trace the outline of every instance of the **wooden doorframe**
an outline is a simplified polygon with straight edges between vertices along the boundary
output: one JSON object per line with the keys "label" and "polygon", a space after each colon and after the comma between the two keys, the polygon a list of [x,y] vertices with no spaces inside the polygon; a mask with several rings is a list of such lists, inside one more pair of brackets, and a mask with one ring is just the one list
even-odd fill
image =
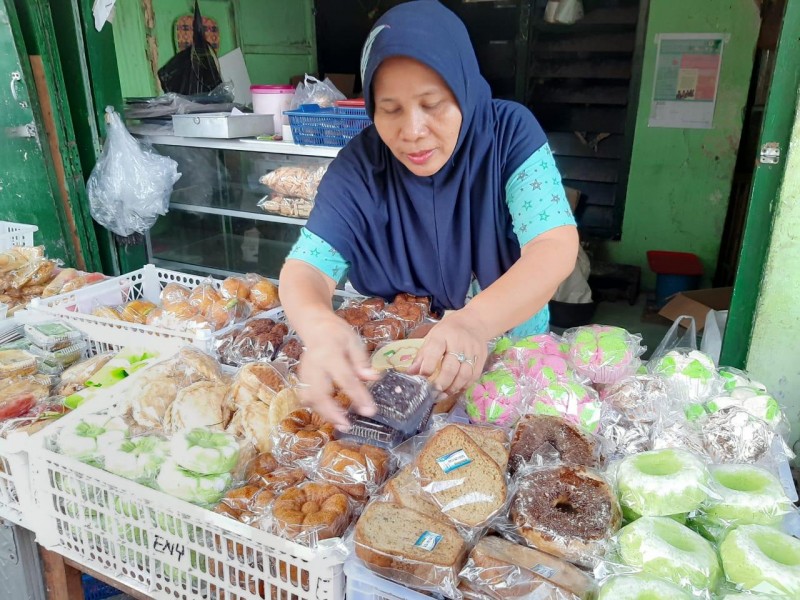
{"label": "wooden doorframe", "polygon": [[752,188],[743,237],[742,250],[738,266],[722,350],[720,364],[743,368],[747,360],[759,293],[763,279],[768,248],[777,207],[775,202],[782,184],[790,137],[797,112],[800,83],[800,15],[800,2],[789,1],[787,5],[776,53],[776,64],[765,112],[764,121],[758,147],[762,149],[766,143],[777,143],[782,153],[778,164],[762,164],[757,156]]}

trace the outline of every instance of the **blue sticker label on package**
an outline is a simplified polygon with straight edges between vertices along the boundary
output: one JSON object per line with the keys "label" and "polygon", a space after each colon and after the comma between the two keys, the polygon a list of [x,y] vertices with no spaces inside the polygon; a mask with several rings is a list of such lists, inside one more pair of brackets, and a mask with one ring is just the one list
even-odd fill
{"label": "blue sticker label on package", "polygon": [[414,545],[423,549],[427,551],[433,551],[438,544],[442,540],[442,535],[441,535],[427,531],[424,531],[420,536],[417,541]]}
{"label": "blue sticker label on package", "polygon": [[438,458],[437,461],[444,473],[449,473],[472,462],[463,449],[462,449]]}

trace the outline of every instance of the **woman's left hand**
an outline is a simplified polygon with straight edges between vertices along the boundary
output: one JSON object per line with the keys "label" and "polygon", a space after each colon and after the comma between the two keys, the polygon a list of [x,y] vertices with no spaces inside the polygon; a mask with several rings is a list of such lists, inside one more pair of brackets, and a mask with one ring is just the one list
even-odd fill
{"label": "woman's left hand", "polygon": [[425,337],[425,341],[409,371],[410,374],[418,374],[428,377],[436,389],[448,396],[461,391],[480,376],[488,354],[488,337],[484,332],[480,322],[464,309],[446,315]]}

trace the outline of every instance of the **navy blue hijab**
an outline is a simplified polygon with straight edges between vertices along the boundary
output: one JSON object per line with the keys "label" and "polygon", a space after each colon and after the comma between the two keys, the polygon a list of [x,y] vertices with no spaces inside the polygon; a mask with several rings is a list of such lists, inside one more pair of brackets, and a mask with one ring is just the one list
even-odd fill
{"label": "navy blue hijab", "polygon": [[362,75],[367,111],[373,116],[372,82],[377,69],[386,58],[400,56],[412,58],[435,70],[450,87],[462,111],[462,124],[454,154],[441,170],[431,177],[416,176],[394,157],[372,125],[346,145],[322,179],[307,228],[333,246],[351,265],[349,280],[360,293],[391,299],[399,292],[431,297],[435,310],[462,308],[474,274],[483,290],[505,273],[520,258],[520,248],[505,200],[505,184],[509,176],[547,140],[532,114],[520,104],[492,99],[489,85],[481,75],[467,31],[458,17],[435,0],[420,0],[399,5],[386,13],[375,25],[362,52]]}

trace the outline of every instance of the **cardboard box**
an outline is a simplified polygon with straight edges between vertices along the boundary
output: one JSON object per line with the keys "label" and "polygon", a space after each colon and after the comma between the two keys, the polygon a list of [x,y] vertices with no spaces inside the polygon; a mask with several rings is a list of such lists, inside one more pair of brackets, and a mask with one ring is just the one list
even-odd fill
{"label": "cardboard box", "polygon": [[705,321],[709,310],[727,310],[730,306],[733,290],[732,286],[723,288],[711,288],[692,291],[681,292],[673,296],[661,310],[658,314],[672,321],[676,320],[681,316],[686,315],[694,317],[698,332],[705,328]]}

